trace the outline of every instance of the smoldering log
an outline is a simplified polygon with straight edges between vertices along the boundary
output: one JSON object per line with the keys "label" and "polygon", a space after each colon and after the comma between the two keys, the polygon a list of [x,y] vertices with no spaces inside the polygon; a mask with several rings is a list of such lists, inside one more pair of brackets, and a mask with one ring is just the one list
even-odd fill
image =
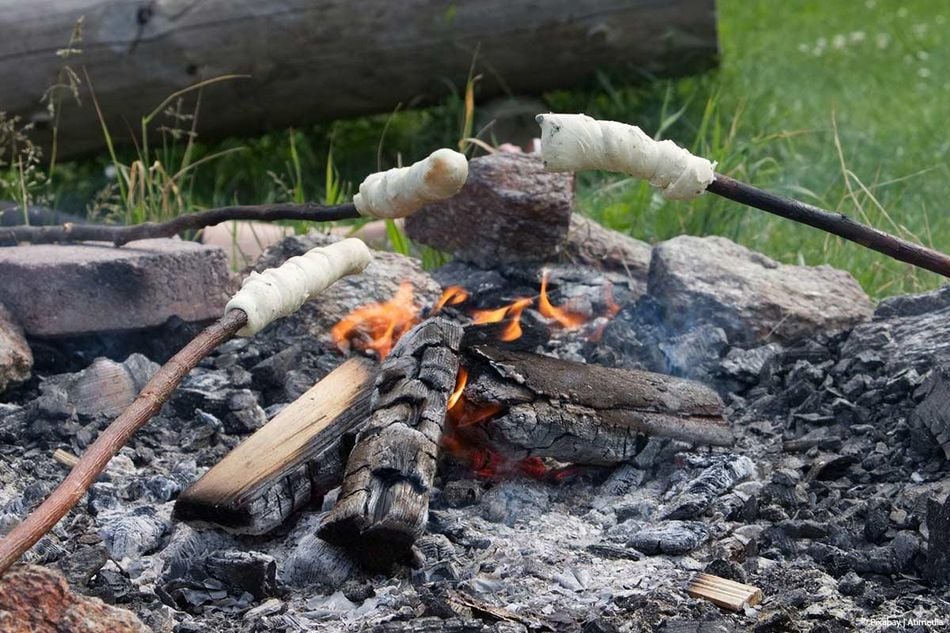
{"label": "smoldering log", "polygon": [[459,367],[458,351],[462,336],[462,327],[441,317],[424,321],[402,337],[382,364],[372,398],[372,414],[349,457],[338,501],[321,525],[319,534],[324,540],[350,548],[365,567],[383,569],[407,555],[411,546],[423,532],[428,518],[429,494],[435,474],[438,445],[442,434],[448,399],[455,386]]}
{"label": "smoldering log", "polygon": [[512,458],[550,457],[560,461],[599,465],[612,465],[636,456],[639,434],[675,438],[695,443],[722,446],[733,445],[734,437],[723,415],[724,404],[714,391],[697,382],[649,372],[602,367],[489,346],[477,346],[466,350],[464,362],[470,374],[463,396],[474,406],[502,406],[501,415],[455,430],[476,444],[489,446]]}
{"label": "smoldering log", "polygon": [[343,475],[348,442],[367,421],[370,414],[370,400],[375,372],[374,362],[354,357],[334,370],[242,443],[179,496],[174,511],[175,518],[197,524],[212,524],[231,532],[245,534],[263,534],[277,527],[294,512],[338,485]]}

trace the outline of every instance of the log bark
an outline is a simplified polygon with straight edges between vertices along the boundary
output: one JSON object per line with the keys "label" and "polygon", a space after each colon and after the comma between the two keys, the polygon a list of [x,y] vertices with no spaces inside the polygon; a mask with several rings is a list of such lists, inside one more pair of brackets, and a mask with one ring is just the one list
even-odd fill
{"label": "log bark", "polygon": [[669,437],[702,444],[728,446],[734,442],[733,434],[723,416],[723,403],[714,391],[696,382],[655,373],[602,367],[487,346],[477,346],[466,351],[465,364],[469,371],[469,381],[464,391],[465,400],[476,406],[502,406],[502,414],[455,431],[477,445],[489,446],[506,456],[514,458],[549,457],[565,462],[599,465],[611,465],[633,458],[638,450],[638,435]]}
{"label": "log bark", "polygon": [[[244,134],[309,122],[391,111],[400,103],[430,103],[446,96],[446,83],[463,86],[476,55],[480,95],[533,94],[577,84],[604,69],[635,69],[647,76],[689,72],[714,66],[717,56],[714,0],[558,0],[539,4],[525,0],[444,3],[421,0],[341,0],[260,2],[213,0],[187,2],[180,0],[68,0],[53,2],[0,1],[0,85],[4,86],[0,108],[50,128],[49,116],[40,97],[55,82],[64,62],[55,51],[65,48],[76,20],[85,16],[82,53],[64,61],[87,68],[112,133],[118,139],[128,136],[127,122],[136,122],[172,93],[203,79],[234,73],[251,75],[249,79],[226,82],[204,90],[201,110],[214,116],[199,116],[198,131],[204,137]],[[62,109],[59,138],[61,154],[84,152],[104,145],[94,110],[87,103],[81,108],[70,105]]]}
{"label": "log bark", "polygon": [[373,362],[354,357],[334,370],[242,443],[178,497],[174,513],[176,518],[193,523],[214,525],[236,534],[263,534],[277,527],[295,512],[338,485],[342,478],[347,454],[347,437],[353,437],[366,422],[370,413],[370,398],[375,371]]}
{"label": "log bark", "polygon": [[329,542],[350,548],[366,568],[386,569],[395,561],[406,557],[412,544],[424,531],[428,515],[429,494],[435,474],[438,446],[442,433],[448,399],[455,386],[458,369],[458,350],[462,335],[460,325],[438,318],[425,321],[403,336],[381,366],[372,400],[372,413],[368,425],[360,434],[348,460],[339,499],[321,525],[319,536]]}

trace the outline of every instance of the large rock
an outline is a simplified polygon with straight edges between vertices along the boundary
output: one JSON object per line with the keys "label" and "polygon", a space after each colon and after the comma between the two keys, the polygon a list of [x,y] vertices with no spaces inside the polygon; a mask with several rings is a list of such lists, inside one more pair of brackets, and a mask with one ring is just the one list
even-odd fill
{"label": "large rock", "polygon": [[499,153],[474,159],[469,162],[469,176],[463,189],[451,199],[433,204],[406,218],[406,233],[414,240],[453,254],[458,258],[486,267],[505,263],[550,261],[555,256],[568,234],[573,197],[573,175],[564,173],[552,173],[545,170],[539,156],[525,154]]}
{"label": "large rock", "polygon": [[72,592],[63,576],[47,568],[31,565],[13,567],[0,578],[0,632],[13,633],[152,633],[132,612],[108,605],[96,598],[89,598]]}
{"label": "large rock", "polygon": [[654,246],[647,291],[659,303],[664,320],[673,331],[685,331],[706,324],[722,328],[733,345],[744,345],[767,341],[785,342],[814,332],[847,328],[868,319],[873,311],[872,302],[849,273],[828,266],[808,267],[781,264],[722,237],[680,236]]}
{"label": "large rock", "polygon": [[627,276],[639,290],[638,295],[645,292],[651,259],[652,249],[649,244],[612,230],[606,228],[595,221],[578,214],[571,215],[568,237],[562,245],[559,259],[563,262],[588,266],[602,270],[621,273]]}
{"label": "large rock", "polygon": [[33,364],[33,356],[30,348],[25,339],[22,329],[3,305],[0,305],[0,395],[4,392],[8,386],[28,380]]}
{"label": "large rock", "polygon": [[186,321],[199,321],[219,317],[228,298],[229,276],[227,256],[222,250],[182,240],[157,239],[133,242],[120,248],[105,244],[33,245],[0,248],[0,302],[7,306],[28,335],[36,337],[57,337],[115,330],[131,330],[160,325],[174,315]]}

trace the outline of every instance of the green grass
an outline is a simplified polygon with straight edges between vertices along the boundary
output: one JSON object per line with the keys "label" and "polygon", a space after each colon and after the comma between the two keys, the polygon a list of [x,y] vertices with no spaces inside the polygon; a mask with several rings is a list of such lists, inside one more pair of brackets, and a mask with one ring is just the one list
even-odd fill
{"label": "green grass", "polygon": [[[550,110],[576,112],[633,123],[718,161],[720,171],[768,189],[848,214],[865,223],[950,252],[950,213],[947,202],[950,142],[946,129],[950,99],[950,48],[946,44],[950,6],[931,0],[718,0],[722,67],[701,76],[646,82],[602,74],[586,88],[545,95]],[[479,131],[466,107],[469,93],[447,87],[444,102],[437,107],[345,121],[213,144],[189,143],[187,151],[187,187],[176,190],[191,210],[237,202],[260,203],[281,200],[341,200],[368,172],[414,161],[439,146],[459,147],[459,140]],[[850,270],[873,297],[936,288],[942,279],[815,230],[707,195],[691,203],[669,203],[646,185],[613,174],[587,173],[579,178],[579,208],[609,226],[653,243],[681,233],[724,235],[787,263],[828,264]],[[53,201],[66,209],[85,206],[107,182],[102,173],[109,157],[56,169]],[[137,157],[135,150],[119,151],[114,163],[130,166]],[[166,147],[164,165],[185,159]],[[397,248],[410,248],[394,235]]]}

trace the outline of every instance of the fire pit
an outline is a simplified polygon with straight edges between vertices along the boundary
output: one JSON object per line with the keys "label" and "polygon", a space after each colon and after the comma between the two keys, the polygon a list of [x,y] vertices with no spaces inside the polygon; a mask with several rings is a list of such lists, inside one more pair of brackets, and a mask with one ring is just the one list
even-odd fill
{"label": "fire pit", "polygon": [[[784,266],[721,238],[680,237],[651,247],[571,215],[571,177],[546,174],[531,156],[501,156],[472,160],[472,177],[458,196],[415,215],[407,228],[417,239],[454,252],[457,258],[429,273],[409,258],[379,252],[363,276],[342,279],[315,302],[252,337],[228,341],[200,363],[154,420],[120,451],[82,504],[28,553],[27,561],[59,568],[77,591],[134,611],[154,631],[291,631],[324,630],[435,631],[841,631],[912,622],[950,623],[950,607],[938,596],[950,578],[948,377],[943,367],[950,351],[950,290],[887,300],[874,310],[851,276],[831,269]],[[50,457],[57,448],[79,455],[114,413],[110,403],[84,397],[106,360],[72,375],[45,375],[11,392],[0,406],[1,467],[0,528],[5,531],[61,479],[66,469]],[[288,238],[263,255],[260,270],[333,239],[314,234]],[[471,245],[486,238],[477,227],[461,242],[454,217],[480,204],[479,222],[492,237],[492,259]],[[114,358],[108,375],[148,375],[156,367],[140,356]],[[494,212],[519,204],[518,230],[498,231]]]}

